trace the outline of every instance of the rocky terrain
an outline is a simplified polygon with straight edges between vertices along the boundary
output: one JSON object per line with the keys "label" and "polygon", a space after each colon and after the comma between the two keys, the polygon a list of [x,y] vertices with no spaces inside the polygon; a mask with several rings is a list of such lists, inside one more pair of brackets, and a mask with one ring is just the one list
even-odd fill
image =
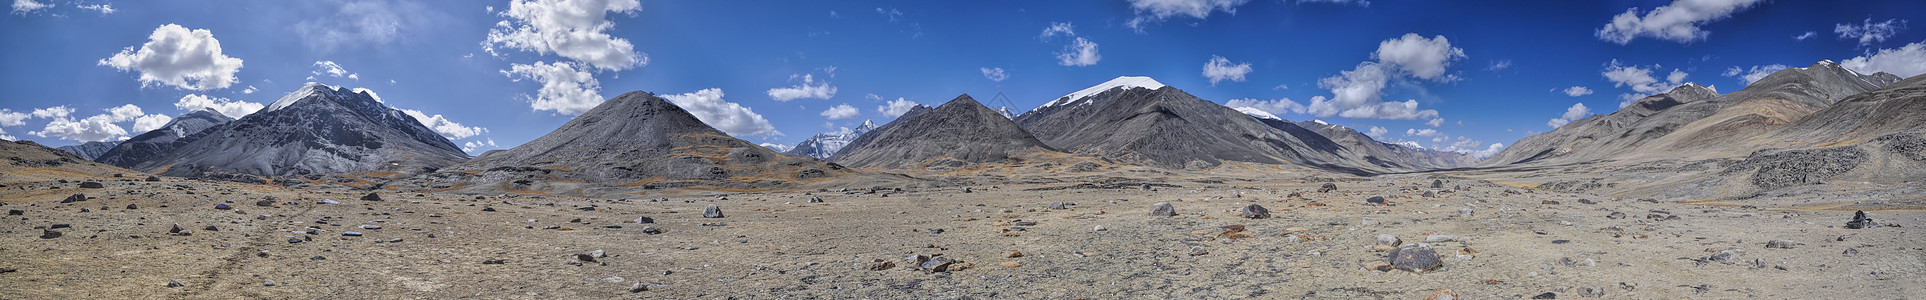
{"label": "rocky terrain", "polygon": [[207,109],[203,109],[176,117],[158,129],[137,135],[117,144],[93,160],[123,167],[132,168],[170,153],[175,149],[191,141],[188,137],[204,130],[228,123],[235,120],[219,112]]}
{"label": "rocky terrain", "polygon": [[223,174],[240,174],[265,177],[380,171],[411,174],[451,165],[469,158],[453,143],[406,114],[380,103],[371,92],[310,83],[259,111],[236,120],[181,137],[176,146],[150,158],[126,165],[131,169],[183,177],[211,177]]}
{"label": "rocky terrain", "polygon": [[880,126],[866,119],[860,126],[853,128],[842,128],[838,131],[821,133],[803,141],[783,152],[786,154],[806,156],[826,160],[854,140],[864,134]]}
{"label": "rocky terrain", "polygon": [[94,160],[110,150],[120,143],[120,141],[93,141],[75,145],[63,146],[56,149],[68,152],[89,160]]}
{"label": "rocky terrain", "polygon": [[928,111],[905,115],[890,123],[864,134],[852,141],[828,160],[858,168],[905,169],[953,169],[984,162],[1013,162],[1036,154],[1057,152],[1001,114],[982,105],[967,95],[961,95],[946,103]]}

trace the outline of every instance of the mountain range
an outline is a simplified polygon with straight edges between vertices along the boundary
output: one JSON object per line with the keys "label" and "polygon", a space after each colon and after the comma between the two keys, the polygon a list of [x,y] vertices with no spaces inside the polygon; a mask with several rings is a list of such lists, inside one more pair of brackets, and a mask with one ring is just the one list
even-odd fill
{"label": "mountain range", "polygon": [[136,170],[193,178],[208,173],[231,173],[264,176],[296,176],[310,174],[331,174],[381,170],[413,174],[462,162],[469,157],[448,140],[401,111],[385,106],[369,92],[309,83],[253,114],[190,134],[182,135],[187,130],[150,132],[142,135],[161,142],[168,136],[174,137],[170,147],[155,145],[152,159],[138,160],[149,153],[128,144],[115,150],[126,153],[127,160],[119,161],[120,154],[109,152],[108,159],[117,159],[116,164]]}

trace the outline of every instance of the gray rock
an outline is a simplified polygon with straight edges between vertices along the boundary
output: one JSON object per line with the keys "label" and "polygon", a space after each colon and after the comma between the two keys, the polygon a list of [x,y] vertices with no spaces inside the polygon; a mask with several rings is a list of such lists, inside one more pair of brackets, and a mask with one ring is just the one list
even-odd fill
{"label": "gray rock", "polygon": [[720,210],[719,206],[713,204],[709,204],[704,210],[702,217],[707,218],[723,218],[724,216]]}
{"label": "gray rock", "polygon": [[661,230],[654,227],[648,226],[644,226],[641,231],[646,234],[650,234],[652,235],[657,234],[661,234],[662,232]]}
{"label": "gray rock", "polygon": [[341,232],[342,236],[362,236],[363,234],[359,232],[351,231],[343,231],[345,232]]}
{"label": "gray rock", "polygon": [[1449,235],[1439,235],[1435,234],[1426,236],[1425,242],[1430,243],[1450,242],[1459,241],[1461,237]]}
{"label": "gray rock", "polygon": [[1422,197],[1427,198],[1432,198],[1436,197],[1436,194],[1432,191],[1428,191],[1428,190],[1424,192],[1423,191]]}
{"label": "gray rock", "polygon": [[1373,196],[1366,199],[1364,204],[1371,205],[1388,205],[1385,198],[1381,196]]}
{"label": "gray rock", "polygon": [[1766,243],[1765,247],[1769,248],[1790,249],[1796,246],[1796,242],[1788,240],[1771,240]]}
{"label": "gray rock", "polygon": [[1402,245],[1402,241],[1394,235],[1390,234],[1381,234],[1377,236],[1377,245],[1397,246]]}
{"label": "gray rock", "polygon": [[1436,252],[1430,245],[1421,243],[1400,246],[1396,249],[1390,252],[1389,263],[1395,268],[1417,273],[1423,273],[1435,270],[1443,265]]}
{"label": "gray rock", "polygon": [[60,238],[63,234],[60,232],[49,229],[43,229],[43,233],[39,238],[46,239]]}
{"label": "gray rock", "polygon": [[825,203],[823,202],[825,201],[818,197],[814,197],[812,196],[808,201],[807,203]]}
{"label": "gray rock", "polygon": [[1604,294],[1603,289],[1598,287],[1592,286],[1587,286],[1579,288],[1578,292],[1580,296],[1584,297],[1593,298],[1601,298]]}
{"label": "gray rock", "polygon": [[73,194],[66,198],[59,203],[71,203],[85,201],[87,197],[83,194]]}
{"label": "gray rock", "polygon": [[1704,259],[1705,261],[1717,262],[1725,264],[1732,264],[1738,262],[1739,251],[1735,249],[1729,249],[1725,250],[1722,250]]}
{"label": "gray rock", "polygon": [[1049,209],[1053,209],[1057,210],[1068,209],[1068,205],[1069,206],[1073,204],[1066,202],[1054,202],[1048,206]]}
{"label": "gray rock", "polygon": [[184,284],[176,280],[174,280],[170,279],[168,283],[167,282],[166,287],[180,287],[184,286]]}
{"label": "gray rock", "polygon": [[373,230],[377,229],[381,229],[382,227],[378,225],[361,225],[357,228]]}
{"label": "gray rock", "polygon": [[921,264],[920,267],[927,272],[948,272],[951,266],[960,262],[946,257],[937,256],[931,258],[927,261]]}
{"label": "gray rock", "polygon": [[647,285],[641,282],[637,282],[631,286],[628,290],[631,293],[637,293],[645,291],[648,291]]}
{"label": "gray rock", "polygon": [[124,208],[130,210],[134,210],[138,208],[139,207],[135,204],[129,204]]}
{"label": "gray rock", "polygon": [[288,243],[293,244],[295,244],[303,242],[304,240],[298,237],[290,237],[288,241]]}
{"label": "gray rock", "polygon": [[366,201],[382,201],[383,199],[376,193],[371,192],[361,197],[360,199]]}
{"label": "gray rock", "polygon": [[602,258],[607,257],[605,251],[603,250],[598,249],[590,252],[589,255],[594,257],[597,258]]}
{"label": "gray rock", "polygon": [[272,280],[264,280],[263,285],[264,286],[272,287],[277,285],[279,284]]}
{"label": "gray rock", "polygon": [[1271,217],[1269,210],[1257,204],[1250,204],[1239,209],[1240,216],[1252,219],[1262,219]]}
{"label": "gray rock", "polygon": [[1546,292],[1532,297],[1529,299],[1556,299],[1556,294],[1552,292]]}
{"label": "gray rock", "polygon": [[1431,188],[1436,189],[1441,189],[1444,187],[1444,183],[1440,180],[1434,180],[1431,185]]}
{"label": "gray rock", "polygon": [[104,185],[102,183],[93,181],[87,181],[79,183],[79,187],[84,188],[104,188]]}
{"label": "gray rock", "polygon": [[1856,211],[1853,219],[1846,224],[1846,228],[1853,229],[1860,229],[1869,228],[1877,226],[1877,223],[1871,219],[1862,211]]}
{"label": "gray rock", "polygon": [[639,217],[634,220],[635,223],[642,224],[653,224],[654,222],[652,218],[648,217]]}
{"label": "gray rock", "polygon": [[574,259],[583,262],[596,262],[597,257],[591,254],[581,253],[572,254]]}
{"label": "gray rock", "polygon": [[1623,219],[1627,217],[1627,215],[1621,212],[1617,212],[1615,211],[1607,215],[1607,218],[1612,219]]}
{"label": "gray rock", "polygon": [[1462,208],[1458,210],[1458,215],[1462,217],[1469,217],[1473,215],[1475,211],[1471,208]]}
{"label": "gray rock", "polygon": [[1168,217],[1177,215],[1171,203],[1167,202],[1160,202],[1153,205],[1148,215],[1158,217]]}
{"label": "gray rock", "polygon": [[228,210],[233,208],[229,205],[224,203],[220,203],[215,205],[214,208],[220,210]]}
{"label": "gray rock", "polygon": [[275,200],[271,199],[262,199],[264,200],[260,200],[255,203],[258,206],[267,207],[272,206],[275,202]]}
{"label": "gray rock", "polygon": [[1316,191],[1321,193],[1335,191],[1338,187],[1333,183],[1325,183],[1320,186],[1320,188]]}

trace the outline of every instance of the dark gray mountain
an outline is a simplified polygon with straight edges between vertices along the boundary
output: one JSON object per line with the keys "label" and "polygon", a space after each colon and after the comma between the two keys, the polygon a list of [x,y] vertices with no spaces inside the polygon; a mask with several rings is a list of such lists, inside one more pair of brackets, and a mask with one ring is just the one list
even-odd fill
{"label": "dark gray mountain", "polygon": [[1463,167],[1477,164],[1479,159],[1463,153],[1429,149],[1411,145],[1387,143],[1376,140],[1365,134],[1348,127],[1314,121],[1300,121],[1295,123],[1298,127],[1314,132],[1343,147],[1336,155],[1358,161],[1366,162],[1372,165],[1394,171],[1420,171]]}
{"label": "dark gray mountain", "polygon": [[786,154],[807,156],[826,160],[851,142],[865,133],[878,128],[872,121],[865,120],[863,124],[854,128],[843,128],[837,131],[821,133],[807,139],[785,152]]}
{"label": "dark gray mountain", "polygon": [[694,185],[740,187],[765,187],[849,173],[843,167],[802,156],[786,155],[728,135],[707,125],[683,109],[653,94],[637,91],[615,97],[580,115],[544,136],[507,150],[493,151],[464,163],[449,167],[432,175],[442,181],[493,183],[512,180],[524,185],[533,183],[532,179],[561,182],[582,182],[622,186],[669,187]]}
{"label": "dark gray mountain", "polygon": [[1636,161],[1693,155],[1701,157],[1743,155],[1765,146],[1760,142],[1769,133],[1833,105],[1846,97],[1875,90],[1898,81],[1896,76],[1885,73],[1862,75],[1846,69],[1830,61],[1822,61],[1805,68],[1790,68],[1773,73],[1734,93],[1721,95],[1711,88],[1689,83],[1662,94],[1647,97],[1610,114],[1593,116],[1574,121],[1550,132],[1525,138],[1484,162],[1488,166],[1519,164],[1560,164],[1603,160]]}
{"label": "dark gray mountain", "polygon": [[63,146],[55,149],[69,152],[85,159],[94,160],[109,151],[117,145],[121,143],[120,141],[97,141],[93,142],[88,142],[76,145]]}
{"label": "dark gray mountain", "polygon": [[830,158],[831,161],[854,167],[889,169],[950,168],[985,162],[1015,162],[1028,154],[1055,151],[998,112],[984,106],[966,94],[933,109],[913,109],[888,124],[860,136]]}
{"label": "dark gray mountain", "polygon": [[408,173],[451,165],[467,158],[454,144],[408,115],[379,103],[370,93],[310,83],[261,110],[234,121],[179,138],[180,145],[159,155],[155,159],[133,163],[133,169],[171,175],[192,177],[211,172],[277,176],[342,173],[381,170]]}
{"label": "dark gray mountain", "polygon": [[104,152],[94,160],[118,166],[131,168],[136,165],[152,160],[173,149],[185,144],[187,137],[207,129],[234,121],[230,117],[213,110],[204,109],[176,117],[162,127],[133,137]]}
{"label": "dark gray mountain", "polygon": [[1177,88],[1165,86],[1146,77],[1122,77],[1066,96],[1017,117],[1014,121],[1051,147],[1073,153],[1106,158],[1129,163],[1167,168],[1211,168],[1228,161],[1268,164],[1297,164],[1350,173],[1371,173],[1379,171],[1364,168],[1324,151],[1314,150],[1320,142],[1310,136],[1294,135],[1278,129],[1234,109],[1195,97]]}

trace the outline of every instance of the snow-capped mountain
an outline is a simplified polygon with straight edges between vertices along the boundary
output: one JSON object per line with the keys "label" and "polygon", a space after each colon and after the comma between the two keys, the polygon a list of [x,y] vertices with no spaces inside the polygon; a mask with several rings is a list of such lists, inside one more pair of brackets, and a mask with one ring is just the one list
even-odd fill
{"label": "snow-capped mountain", "polygon": [[212,109],[204,109],[178,116],[157,129],[137,135],[122,142],[102,154],[94,160],[112,165],[130,168],[141,163],[154,159],[160,155],[186,143],[186,138],[201,131],[233,121],[234,119]]}
{"label": "snow-capped mountain", "polygon": [[1167,86],[1149,77],[1137,76],[1122,76],[1069,94],[1049,102],[1039,107],[1039,108],[1082,103],[1087,103],[1086,99],[1104,92],[1119,88],[1127,90],[1135,88],[1154,90]]}
{"label": "snow-capped mountain", "polygon": [[380,170],[411,172],[448,166],[468,158],[457,146],[410,116],[382,104],[371,91],[331,87],[316,83],[309,83],[261,110],[237,120],[182,137],[179,146],[146,161],[131,162],[134,169],[180,176],[194,177],[209,172],[280,176],[340,173]]}
{"label": "snow-capped mountain", "polygon": [[865,120],[863,124],[854,128],[842,128],[838,131],[821,133],[807,139],[795,146],[786,150],[777,150],[787,154],[807,156],[825,160],[865,133],[880,127],[869,120]]}

